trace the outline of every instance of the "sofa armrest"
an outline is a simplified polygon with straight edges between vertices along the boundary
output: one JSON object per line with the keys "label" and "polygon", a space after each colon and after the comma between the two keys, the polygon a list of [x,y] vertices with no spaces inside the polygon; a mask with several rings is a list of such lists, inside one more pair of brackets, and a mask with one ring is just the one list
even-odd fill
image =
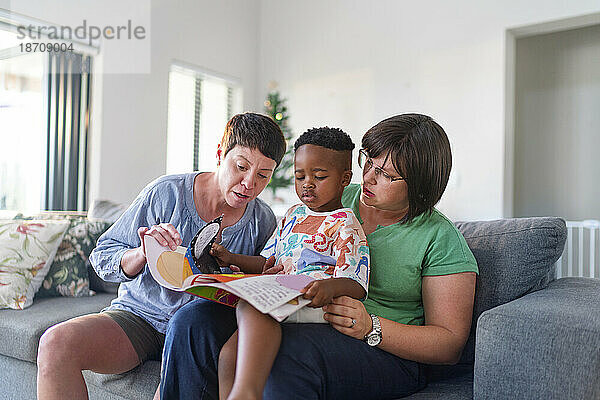
{"label": "sofa armrest", "polygon": [[550,283],[546,288],[484,312],[477,321],[474,378],[474,399],[536,398],[545,399],[583,399],[600,398],[600,381],[597,376],[600,369],[600,279],[580,278],[563,278]]}

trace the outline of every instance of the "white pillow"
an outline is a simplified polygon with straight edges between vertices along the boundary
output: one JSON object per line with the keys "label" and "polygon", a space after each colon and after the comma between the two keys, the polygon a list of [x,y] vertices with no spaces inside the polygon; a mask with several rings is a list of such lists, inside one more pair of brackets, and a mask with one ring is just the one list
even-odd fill
{"label": "white pillow", "polygon": [[24,309],[32,304],[34,295],[40,287],[49,269],[53,259],[65,233],[69,226],[69,221],[57,220],[0,220],[0,308]]}

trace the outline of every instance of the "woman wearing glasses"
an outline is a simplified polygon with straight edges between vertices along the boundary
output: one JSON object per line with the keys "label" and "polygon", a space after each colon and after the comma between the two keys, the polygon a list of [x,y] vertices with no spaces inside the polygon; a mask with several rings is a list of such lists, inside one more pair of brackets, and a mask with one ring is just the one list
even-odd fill
{"label": "woman wearing glasses", "polygon": [[[444,130],[427,115],[403,114],[381,121],[364,135],[358,163],[363,168],[362,183],[347,186],[342,201],[344,206],[352,208],[361,222],[369,244],[372,264],[368,298],[363,302],[347,297],[340,297],[324,307],[327,324],[284,324],[280,349],[264,392],[264,399],[384,399],[401,397],[419,390],[426,385],[422,364],[452,364],[457,362],[470,331],[477,269],[476,262],[463,237],[449,220],[434,208],[445,190],[451,168],[450,146]],[[194,306],[177,313],[170,323],[163,358],[172,361],[163,365],[162,398],[213,398],[218,396],[216,375],[219,350],[235,329],[235,315],[216,303],[197,302]]]}

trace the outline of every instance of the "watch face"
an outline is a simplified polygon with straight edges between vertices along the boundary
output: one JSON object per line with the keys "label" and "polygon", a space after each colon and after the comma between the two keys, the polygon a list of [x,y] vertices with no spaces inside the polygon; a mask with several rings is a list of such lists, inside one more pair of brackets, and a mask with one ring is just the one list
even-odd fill
{"label": "watch face", "polygon": [[381,341],[381,336],[376,334],[375,334],[368,336],[367,343],[371,346],[377,346]]}

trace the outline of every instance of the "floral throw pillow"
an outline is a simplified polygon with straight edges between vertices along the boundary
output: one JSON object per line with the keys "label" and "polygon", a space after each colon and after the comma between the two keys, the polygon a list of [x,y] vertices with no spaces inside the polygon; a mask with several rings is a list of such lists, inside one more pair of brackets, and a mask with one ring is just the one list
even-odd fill
{"label": "floral throw pillow", "polygon": [[39,296],[43,297],[52,296],[81,297],[95,294],[90,289],[90,283],[87,264],[88,258],[99,237],[111,225],[103,221],[91,221],[82,216],[45,213],[35,218],[61,219],[69,221],[69,227],[59,247],[49,271],[44,280],[42,287],[39,292]]}
{"label": "floral throw pillow", "polygon": [[0,308],[24,309],[32,304],[34,296],[40,287],[48,271],[56,252],[69,225],[69,221],[33,220],[0,220]]}

